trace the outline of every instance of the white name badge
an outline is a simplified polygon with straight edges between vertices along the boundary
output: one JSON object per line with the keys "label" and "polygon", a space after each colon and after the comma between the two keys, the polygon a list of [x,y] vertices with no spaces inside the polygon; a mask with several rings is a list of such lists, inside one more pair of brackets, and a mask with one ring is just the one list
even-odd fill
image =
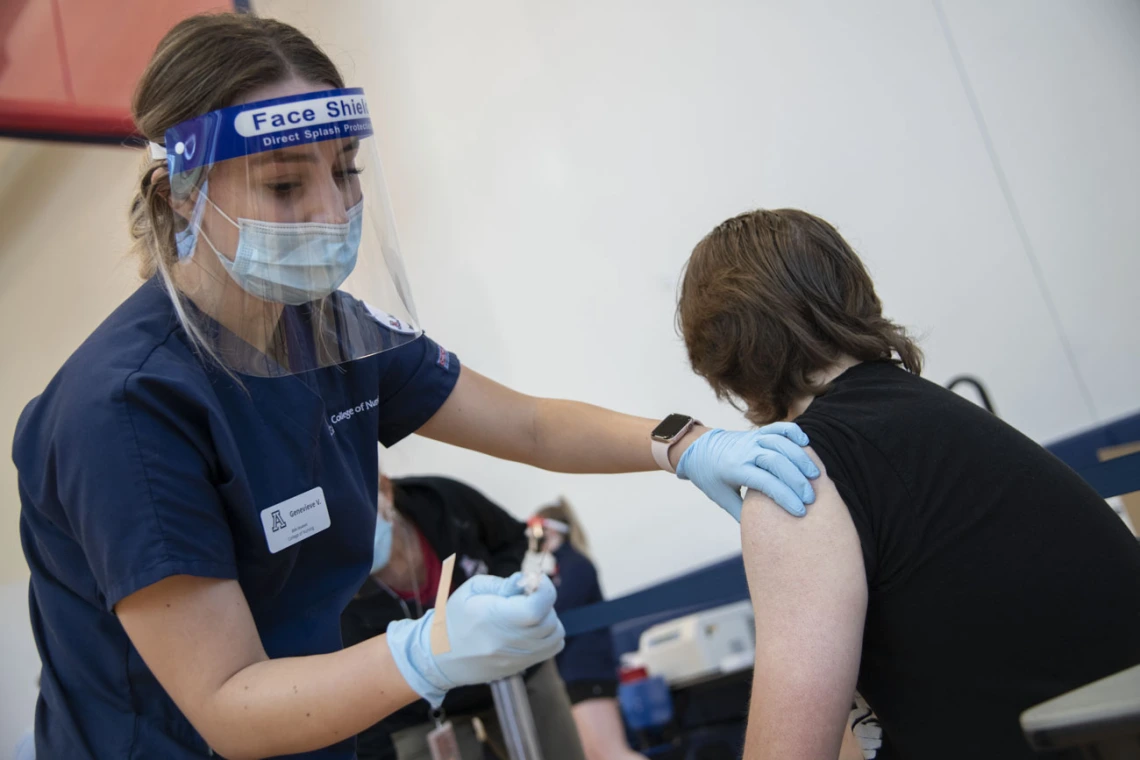
{"label": "white name badge", "polygon": [[294,545],[330,527],[331,522],[322,487],[317,487],[280,503],[261,511],[261,519],[270,552],[275,553]]}

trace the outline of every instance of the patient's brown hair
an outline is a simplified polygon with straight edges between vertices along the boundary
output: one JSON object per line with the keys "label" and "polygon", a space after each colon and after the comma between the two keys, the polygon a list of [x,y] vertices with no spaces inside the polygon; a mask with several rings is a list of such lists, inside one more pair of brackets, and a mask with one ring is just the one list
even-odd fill
{"label": "patient's brown hair", "polygon": [[796,398],[819,395],[827,388],[812,381],[813,375],[846,355],[862,361],[893,360],[917,375],[922,371],[922,353],[902,327],[885,318],[870,277],[854,251],[831,224],[802,210],[755,210],[724,221],[698,243],[689,260],[682,281],[677,317],[694,371],[706,379],[720,398],[742,403],[749,420],[758,425],[787,417],[789,406]]}

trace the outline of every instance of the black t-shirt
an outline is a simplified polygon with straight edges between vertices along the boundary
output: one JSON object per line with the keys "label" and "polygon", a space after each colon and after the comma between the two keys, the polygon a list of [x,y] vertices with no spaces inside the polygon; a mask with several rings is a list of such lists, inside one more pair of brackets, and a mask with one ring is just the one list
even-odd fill
{"label": "black t-shirt", "polygon": [[843,374],[797,419],[848,507],[861,541],[869,594],[858,689],[880,718],[885,740],[877,758],[1034,758],[1019,728],[1019,714],[1032,705],[1140,662],[1140,545],[1097,493],[1059,459],[996,417],[947,390],[886,361],[857,365]]}
{"label": "black t-shirt", "polygon": [[[524,525],[478,491],[458,481],[441,477],[393,478],[395,508],[419,530],[440,559],[456,554],[457,558],[452,584],[454,589],[474,575],[484,573],[505,577],[519,570],[527,547]],[[341,623],[344,646],[350,646],[384,633],[391,622],[419,613],[414,603],[401,604],[399,600],[369,577],[343,613]],[[360,760],[395,758],[390,733],[432,720],[427,702],[416,701],[358,735],[357,753]],[[447,715],[469,714],[491,708],[494,704],[488,685],[476,685],[452,689],[441,706]]]}

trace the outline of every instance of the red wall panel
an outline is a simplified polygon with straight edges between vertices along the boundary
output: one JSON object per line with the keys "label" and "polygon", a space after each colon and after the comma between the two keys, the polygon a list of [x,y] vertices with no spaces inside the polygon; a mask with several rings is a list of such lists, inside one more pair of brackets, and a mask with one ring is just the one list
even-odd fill
{"label": "red wall panel", "polygon": [[235,3],[224,0],[4,0],[0,5],[0,135],[61,139],[108,141],[122,140],[134,133],[129,113],[130,96],[158,41],[178,21],[197,12],[233,9]]}

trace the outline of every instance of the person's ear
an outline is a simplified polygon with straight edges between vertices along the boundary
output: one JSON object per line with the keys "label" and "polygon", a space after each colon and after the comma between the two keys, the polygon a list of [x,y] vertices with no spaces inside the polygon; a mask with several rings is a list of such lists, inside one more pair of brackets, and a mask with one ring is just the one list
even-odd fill
{"label": "person's ear", "polygon": [[202,191],[197,182],[198,170],[188,173],[193,176],[178,175],[179,193],[173,186],[165,167],[155,170],[152,180],[156,186],[156,190],[168,203],[176,215],[180,217],[186,224],[192,220],[195,207]]}

